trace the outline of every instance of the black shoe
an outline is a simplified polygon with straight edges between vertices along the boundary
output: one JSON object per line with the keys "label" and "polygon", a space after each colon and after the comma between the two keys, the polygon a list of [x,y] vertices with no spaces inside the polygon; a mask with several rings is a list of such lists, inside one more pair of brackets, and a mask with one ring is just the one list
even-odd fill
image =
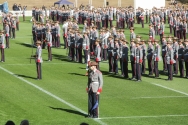
{"label": "black shoe", "polygon": [[92,115],[88,115],[87,118],[93,118],[93,116]]}
{"label": "black shoe", "polygon": [[93,118],[98,118],[98,116],[93,116]]}

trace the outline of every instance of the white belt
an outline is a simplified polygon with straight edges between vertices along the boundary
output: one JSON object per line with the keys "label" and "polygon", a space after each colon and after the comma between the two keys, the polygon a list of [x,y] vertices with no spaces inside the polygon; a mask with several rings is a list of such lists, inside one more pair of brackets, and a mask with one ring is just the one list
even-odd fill
{"label": "white belt", "polygon": [[87,44],[82,44],[85,45]]}
{"label": "white belt", "polygon": [[135,56],[138,57],[140,56]]}
{"label": "white belt", "polygon": [[91,82],[94,83],[100,83],[98,82]]}

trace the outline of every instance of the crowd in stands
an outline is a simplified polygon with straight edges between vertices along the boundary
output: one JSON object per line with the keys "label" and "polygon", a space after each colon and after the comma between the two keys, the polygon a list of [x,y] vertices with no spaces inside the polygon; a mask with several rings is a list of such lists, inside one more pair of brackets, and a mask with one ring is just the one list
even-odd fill
{"label": "crowd in stands", "polygon": [[27,6],[21,6],[21,4],[18,5],[15,3],[12,8],[13,11],[19,11],[26,10]]}

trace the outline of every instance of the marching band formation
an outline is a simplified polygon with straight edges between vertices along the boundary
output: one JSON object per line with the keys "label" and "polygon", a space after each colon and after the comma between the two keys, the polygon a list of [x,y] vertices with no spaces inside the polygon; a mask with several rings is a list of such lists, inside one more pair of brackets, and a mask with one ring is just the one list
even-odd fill
{"label": "marching band formation", "polygon": [[[135,9],[131,7],[122,8],[108,7],[104,8],[100,7],[92,9],[79,9],[75,8],[71,9],[58,8],[50,7],[48,16],[45,9],[38,8],[34,7],[32,11],[32,23],[33,21],[32,30],[33,40],[35,44],[41,41],[41,46],[43,50],[47,45],[48,53],[48,61],[52,61],[51,47],[61,47],[60,40],[61,35],[60,31],[63,30],[63,34],[64,48],[68,50],[68,57],[73,61],[88,64],[92,56],[98,64],[96,68],[100,69],[99,64],[102,61],[108,61],[109,65],[109,72],[112,73],[118,74],[118,69],[121,68],[121,75],[126,78],[128,78],[128,63],[130,60],[132,74],[131,79],[134,80],[141,81],[141,75],[146,73],[146,61],[149,71],[148,75],[152,75],[155,74],[155,77],[159,77],[158,61],[163,61],[163,71],[168,71],[168,80],[173,80],[173,75],[177,75],[180,71],[180,77],[184,77],[188,78],[188,46],[187,48],[188,40],[186,39],[187,27],[188,11],[182,6],[177,6],[173,8],[154,8],[151,10],[140,8]],[[19,29],[19,16],[13,16],[10,14],[3,14],[2,22],[5,30],[1,33],[1,37],[4,33],[6,48],[9,48],[9,38],[11,37],[15,38],[15,28]],[[143,40],[141,36],[134,33],[134,23],[140,24],[143,29],[145,24],[149,23],[148,40]],[[165,24],[169,24],[169,28],[172,35],[166,36],[164,35],[165,31]],[[125,28],[130,30],[130,38],[128,41],[124,32]],[[159,40],[154,39],[156,35],[160,36]],[[5,47],[2,43],[1,49]],[[186,73],[184,76],[184,69],[186,69]],[[82,24],[81,28],[78,24]]]}

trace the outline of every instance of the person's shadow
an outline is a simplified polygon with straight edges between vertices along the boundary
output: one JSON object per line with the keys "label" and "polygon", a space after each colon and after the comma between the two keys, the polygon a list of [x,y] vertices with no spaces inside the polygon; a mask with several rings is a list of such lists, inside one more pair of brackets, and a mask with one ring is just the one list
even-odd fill
{"label": "person's shadow", "polygon": [[81,112],[69,109],[59,108],[55,108],[50,106],[48,107],[54,110],[59,110],[63,111],[74,114],[79,115],[86,117],[88,115]]}
{"label": "person's shadow", "polygon": [[35,79],[37,78],[29,76],[18,74],[13,74],[19,77],[26,78]]}

